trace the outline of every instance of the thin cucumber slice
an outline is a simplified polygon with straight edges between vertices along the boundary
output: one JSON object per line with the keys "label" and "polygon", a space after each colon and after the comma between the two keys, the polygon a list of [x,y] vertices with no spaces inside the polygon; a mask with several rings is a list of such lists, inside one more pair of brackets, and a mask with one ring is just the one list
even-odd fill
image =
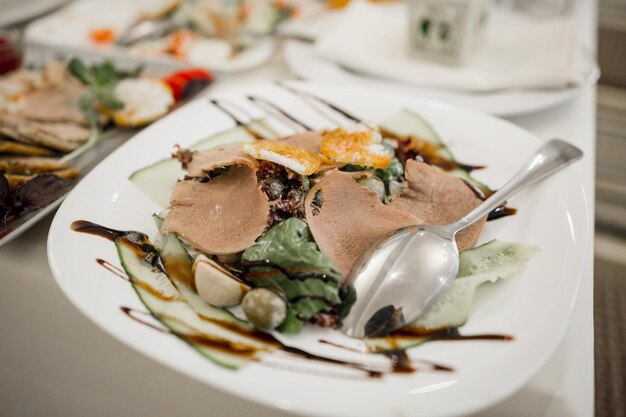
{"label": "thin cucumber slice", "polygon": [[[172,189],[178,180],[184,178],[184,171],[180,165],[179,161],[170,158],[162,160],[136,171],[130,175],[129,179],[159,206],[166,209],[169,205],[169,200]],[[190,147],[190,149],[196,151],[205,150],[216,146],[233,143],[249,143],[254,141],[254,137],[243,127],[236,127],[202,140]]]}
{"label": "thin cucumber slice", "polygon": [[[462,252],[460,256],[459,274],[449,290],[414,323],[410,327],[419,330],[429,330],[463,326],[468,319],[476,288],[487,282],[494,282],[514,276],[522,272],[528,263],[539,251],[537,246],[493,240],[480,246]],[[402,339],[396,340],[393,347],[387,339],[369,339],[368,344],[378,350],[385,350],[412,347],[427,341],[429,337],[409,337]]]}
{"label": "thin cucumber slice", "polygon": [[266,119],[257,119],[248,123],[246,126],[247,129],[267,140],[273,140],[278,139],[283,136],[278,132],[270,125]]}
{"label": "thin cucumber slice", "polygon": [[[457,162],[453,154],[428,122],[420,115],[408,109],[403,109],[383,122],[380,126],[384,129],[400,136],[415,136],[421,139],[439,146],[438,155],[450,161]],[[466,171],[460,168],[449,172],[449,174],[465,180],[488,196],[493,192],[487,185],[475,179]]]}
{"label": "thin cucumber slice", "polygon": [[177,181],[185,175],[179,161],[172,159],[165,159],[157,162],[149,166],[135,172],[128,178],[160,207],[165,208],[169,207],[169,200],[172,189]]}
{"label": "thin cucumber slice", "polygon": [[167,328],[174,334],[189,344],[200,353],[219,365],[234,369],[238,369],[260,353],[273,349],[273,345],[236,328],[228,323],[222,324],[221,320],[208,320],[196,313],[183,296],[164,273],[153,267],[144,260],[136,246],[124,238],[118,238],[116,242],[117,251],[123,267],[130,279],[133,287],[145,307]]}
{"label": "thin cucumber slice", "polygon": [[186,301],[195,312],[204,318],[210,320],[218,320],[238,327],[242,332],[253,332],[254,328],[251,324],[236,317],[229,311],[225,309],[212,306],[201,298],[197,292],[193,289],[193,279],[192,272],[193,260],[186,250],[184,246],[177,236],[171,233],[159,233],[155,241],[155,245],[159,250],[164,265],[169,274],[170,279]]}
{"label": "thin cucumber slice", "polygon": [[454,156],[430,124],[420,115],[408,109],[404,109],[384,121],[380,123],[380,127],[399,136],[414,136],[425,141],[439,146],[438,154],[443,157],[449,160],[454,160]]}
{"label": "thin cucumber slice", "polygon": [[495,282],[502,279],[507,279],[522,272],[528,263],[539,251],[537,246],[493,240],[480,246],[461,252],[460,257],[459,272],[456,279],[446,294],[423,315],[414,325],[416,327],[430,329],[461,326],[467,321],[476,288],[487,282]]}
{"label": "thin cucumber slice", "polygon": [[479,190],[487,197],[493,193],[493,190],[485,184],[479,181],[474,178],[466,171],[462,169],[455,169],[457,170],[449,171],[448,173],[465,181]]}

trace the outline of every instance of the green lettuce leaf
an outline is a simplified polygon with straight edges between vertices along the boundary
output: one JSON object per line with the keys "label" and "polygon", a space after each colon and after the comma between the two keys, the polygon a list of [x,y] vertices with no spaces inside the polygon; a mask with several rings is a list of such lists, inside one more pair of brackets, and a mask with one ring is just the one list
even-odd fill
{"label": "green lettuce leaf", "polygon": [[[274,226],[253,245],[244,251],[242,261],[244,265],[259,262],[269,262],[271,266],[254,266],[249,269],[247,279],[253,286],[269,288],[283,295],[288,303],[288,318],[278,330],[290,333],[297,333],[303,326],[305,322],[312,319],[321,312],[338,308],[343,304],[340,279],[341,275],[334,267],[330,259],[319,250],[306,223],[296,218],[290,218]],[[319,277],[307,277],[307,274],[314,274]],[[298,275],[301,277],[287,276],[283,271],[291,275]]]}
{"label": "green lettuce leaf", "polygon": [[[465,324],[469,317],[474,296],[477,288],[482,285],[489,282],[494,283],[498,281],[510,278],[523,272],[529,261],[540,251],[536,246],[513,242],[508,242],[493,240],[480,246],[461,252],[460,259],[459,272],[454,282],[442,297],[433,305],[415,322],[407,326],[418,330],[428,330],[459,327]],[[393,346],[384,338],[376,338],[370,339],[366,342],[371,348],[381,351],[400,348],[401,349],[416,346],[428,340],[428,337],[406,337]]]}

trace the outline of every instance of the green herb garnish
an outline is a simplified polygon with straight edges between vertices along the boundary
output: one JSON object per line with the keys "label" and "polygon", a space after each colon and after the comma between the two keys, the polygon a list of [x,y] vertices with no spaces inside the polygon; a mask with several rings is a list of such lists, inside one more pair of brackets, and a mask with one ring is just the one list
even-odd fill
{"label": "green herb garnish", "polygon": [[117,69],[112,61],[107,60],[102,63],[87,67],[79,58],[74,58],[68,63],[68,68],[71,74],[85,84],[91,86],[90,95],[86,100],[90,102],[96,101],[103,106],[112,110],[119,110],[123,108],[123,103],[116,98],[114,92],[115,85],[121,80],[125,78],[135,78],[143,71],[143,67],[139,66],[133,70],[128,71]]}
{"label": "green herb garnish", "polygon": [[136,77],[143,71],[143,67],[140,66],[130,71],[126,71],[117,69],[112,62],[107,60],[102,63],[87,67],[79,58],[73,58],[68,64],[68,69],[71,74],[83,83],[89,85],[91,88],[80,97],[78,105],[81,112],[85,117],[90,125],[91,131],[90,137],[85,143],[75,150],[65,156],[60,160],[63,162],[71,161],[99,142],[101,136],[100,127],[100,114],[98,110],[98,105],[111,110],[121,110],[125,105],[115,97],[114,90],[117,83],[124,78]]}
{"label": "green herb garnish", "polygon": [[[385,203],[393,196],[393,183],[400,183],[403,181],[404,169],[398,158],[394,156],[390,164],[384,169],[374,169],[374,174],[374,175],[382,180],[385,188]],[[373,169],[374,168],[348,164],[341,168],[341,171],[348,172],[358,172]],[[383,141],[383,145],[391,152],[394,153],[394,148],[388,143]]]}

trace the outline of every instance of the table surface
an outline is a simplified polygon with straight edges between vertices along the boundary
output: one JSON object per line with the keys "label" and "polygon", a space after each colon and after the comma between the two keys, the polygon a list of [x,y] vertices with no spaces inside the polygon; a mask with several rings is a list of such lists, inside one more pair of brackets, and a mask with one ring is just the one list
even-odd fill
{"label": "table surface", "polygon": [[[149,416],[172,415],[229,417],[253,414],[257,416],[288,416],[283,411],[267,409],[210,388],[177,373],[143,356],[109,336],[80,314],[61,293],[48,267],[46,249],[47,234],[53,215],[49,215],[40,223],[0,250],[0,415],[13,416]],[[593,316],[593,238],[588,247],[581,286],[565,338],[546,366],[525,386],[511,397],[483,412],[481,416],[591,417],[594,413]],[[595,150],[595,88],[589,88],[576,99],[547,111],[508,119],[544,139],[556,137],[565,138],[582,149],[586,156],[572,168],[582,181],[592,219],[594,214]],[[243,83],[292,78],[278,52],[269,64],[261,68],[224,79],[215,85],[214,92],[223,91]],[[582,41],[595,51],[596,1],[575,0],[575,11]],[[592,220],[589,235],[594,236]]]}

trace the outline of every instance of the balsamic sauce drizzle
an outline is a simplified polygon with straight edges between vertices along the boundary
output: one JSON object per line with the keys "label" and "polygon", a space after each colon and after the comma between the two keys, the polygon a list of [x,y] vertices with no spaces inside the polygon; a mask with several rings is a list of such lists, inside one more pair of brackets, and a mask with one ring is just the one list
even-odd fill
{"label": "balsamic sauce drizzle", "polygon": [[[258,267],[270,267],[277,270],[280,273],[293,280],[298,280],[302,281],[313,278],[321,280],[325,282],[332,281],[338,282],[336,279],[324,273],[320,273],[315,271],[311,271],[291,269],[284,268],[268,260],[260,260],[258,261],[245,261],[243,264],[244,270],[239,273],[243,276],[245,276],[249,274],[251,268]],[[256,273],[252,276],[257,277],[278,274],[274,270],[266,273]]]}
{"label": "balsamic sauce drizzle", "polygon": [[[336,112],[329,114],[321,109],[326,108],[332,111],[334,110],[331,106],[327,106],[319,101],[315,100],[315,96],[313,96],[308,93],[295,88],[281,81],[275,81],[276,85],[286,90],[302,99],[303,102],[308,105],[311,109],[334,125],[340,125],[345,122],[345,119],[341,120],[335,117],[337,114],[341,115],[341,112],[348,113],[340,109],[340,112]],[[360,122],[360,120],[350,114],[349,120]]]}
{"label": "balsamic sauce drizzle", "polygon": [[[345,361],[314,354],[301,349],[285,345],[269,334],[253,329],[246,329],[218,319],[206,317],[198,314],[201,319],[211,322],[235,333],[253,338],[271,344],[275,344],[279,350],[289,355],[310,360],[351,368],[364,372],[370,377],[379,378],[388,373],[411,373],[417,371],[404,349],[393,349],[380,352],[370,349],[370,353],[380,353],[390,359],[391,369],[387,371],[378,370],[367,364],[351,361]],[[161,332],[173,334],[188,343],[201,345],[220,350],[247,358],[251,358],[259,349],[244,344],[232,342],[226,339],[205,334],[184,334],[159,327],[140,318],[139,315],[150,316],[160,321],[164,319],[172,321],[179,320],[173,317],[161,317],[152,313],[142,311],[122,305],[121,311],[135,321]],[[102,237],[112,241],[122,239],[128,242],[136,248],[139,254],[146,260],[146,254],[159,258],[159,262],[151,262],[152,265],[163,265],[158,252],[147,240],[143,233],[128,231],[121,231],[98,225],[81,219],[72,223],[72,229],[76,231]],[[452,328],[433,330],[422,330],[410,328],[403,328],[394,332],[385,339],[393,345],[397,345],[398,340],[409,337],[428,337],[429,341],[446,340],[478,340],[511,341],[514,337],[503,335],[473,335],[465,336],[460,334],[457,328]],[[134,285],[139,285],[154,295],[158,295],[163,300],[172,302],[173,298],[161,296],[159,291],[140,281],[134,281]],[[110,263],[98,258],[97,263],[116,275],[120,277],[119,268],[114,266],[109,267]],[[452,372],[453,368],[431,362],[421,361],[430,364],[430,370]],[[274,266],[267,262],[251,263],[247,266]],[[290,274],[296,279],[301,279],[301,275],[285,270],[285,275]],[[342,347],[331,342],[320,340],[320,342]]]}
{"label": "balsamic sauce drizzle", "polygon": [[488,215],[487,221],[490,221],[509,216],[514,215],[517,213],[517,209],[503,205],[498,207],[491,211]]}
{"label": "balsamic sauce drizzle", "polygon": [[100,258],[96,258],[96,262],[101,266],[109,271],[123,280],[127,281],[131,281],[130,280],[123,270],[116,266],[111,263],[110,262]]}
{"label": "balsamic sauce drizzle", "polygon": [[[260,134],[248,126],[248,124],[240,119],[232,112],[223,105],[224,100],[221,101],[217,99],[209,99],[210,103],[212,104],[232,119],[238,127],[240,127],[244,129],[252,136],[257,140],[264,140],[265,138]],[[228,104],[232,107],[237,107],[231,103]]]}
{"label": "balsamic sauce drizzle", "polygon": [[287,90],[293,94],[300,97],[307,98],[320,104],[332,110],[346,118],[356,123],[362,123],[363,120],[355,116],[347,111],[324,99],[318,96],[303,90],[298,89],[285,83],[281,81],[275,81],[278,86]]}
{"label": "balsamic sauce drizzle", "polygon": [[256,358],[249,359],[261,365],[277,369],[303,374],[321,376],[336,379],[365,380],[372,378],[369,373],[354,375],[349,375],[343,372],[332,371],[325,369],[307,368],[303,366],[295,366],[292,364],[281,363],[269,360],[265,356],[262,359]]}
{"label": "balsamic sauce drizzle", "polygon": [[[412,364],[416,362],[426,364],[431,369],[437,371],[454,372],[453,368],[430,361],[427,360],[417,359],[410,360],[406,354],[406,352],[400,349],[385,350],[381,354],[388,357],[392,362],[392,366],[397,366],[403,368],[405,371],[409,369],[415,370]],[[359,353],[363,353],[361,350],[343,345],[323,339],[319,339],[318,343],[326,344],[352,352]],[[377,353],[372,349],[368,349],[368,353]]]}
{"label": "balsamic sauce drizzle", "polygon": [[246,123],[240,119],[232,112],[224,106],[220,100],[216,99],[209,99],[210,103],[212,104],[220,110],[227,115],[234,121],[237,126],[244,127],[246,126]]}
{"label": "balsamic sauce drizzle", "polygon": [[403,338],[426,337],[431,341],[452,341],[473,340],[496,341],[513,341],[514,337],[509,335],[495,334],[461,335],[457,327],[433,329],[424,329],[412,327],[404,327],[393,332],[389,335],[392,339],[399,340]]}
{"label": "balsamic sauce drizzle", "polygon": [[154,317],[151,313],[139,310],[131,307],[125,306],[121,306],[120,309],[123,313],[133,320],[141,324],[151,328],[162,333],[173,334],[169,329],[158,326],[140,318],[137,316],[140,315]]}
{"label": "balsamic sauce drizzle", "polygon": [[259,96],[249,95],[247,99],[258,106],[267,108],[271,112],[277,116],[275,117],[285,120],[288,124],[292,124],[296,126],[295,130],[299,130],[301,128],[307,131],[312,131],[313,129],[305,123],[298,119],[281,108],[279,106],[264,98]]}
{"label": "balsamic sauce drizzle", "polygon": [[133,245],[138,253],[141,253],[144,260],[164,273],[167,272],[161,261],[160,255],[157,249],[150,243],[147,235],[143,233],[134,231],[122,231],[105,227],[89,221],[83,220],[76,220],[71,225],[72,230],[83,233],[91,234],[102,237],[112,242],[116,242],[118,238],[124,238]]}
{"label": "balsamic sauce drizzle", "polygon": [[[298,348],[282,345],[281,350],[295,356],[310,360],[337,365],[359,370],[367,373],[371,377],[383,377],[383,371],[375,370],[369,365],[356,362],[339,360],[310,353],[304,350]],[[392,372],[396,372],[395,368],[392,363]]]}

